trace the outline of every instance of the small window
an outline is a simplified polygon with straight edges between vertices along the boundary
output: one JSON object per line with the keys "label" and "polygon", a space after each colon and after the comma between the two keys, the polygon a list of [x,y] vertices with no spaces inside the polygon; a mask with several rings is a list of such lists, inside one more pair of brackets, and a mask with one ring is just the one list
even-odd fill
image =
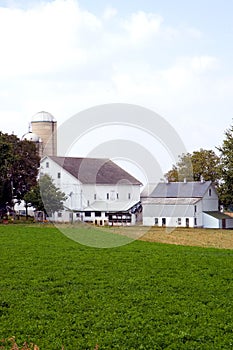
{"label": "small window", "polygon": [[109,200],[109,194],[108,192],[106,196],[107,200]]}
{"label": "small window", "polygon": [[131,195],[132,194],[128,193],[128,199],[131,199]]}
{"label": "small window", "polygon": [[59,171],[57,174],[57,178],[60,179],[61,177],[61,173]]}
{"label": "small window", "polygon": [[85,217],[91,217],[91,211],[87,211],[86,213],[85,211]]}
{"label": "small window", "polygon": [[97,195],[95,193],[94,195],[94,200],[98,199],[97,198]]}
{"label": "small window", "polygon": [[61,218],[62,217],[62,213],[60,212],[58,212],[58,218]]}
{"label": "small window", "polygon": [[101,211],[95,211],[95,217],[101,217]]}
{"label": "small window", "polygon": [[195,214],[197,211],[197,207],[198,206],[194,205],[194,210]]}
{"label": "small window", "polygon": [[213,195],[212,194],[211,191],[211,187],[209,190],[209,196]]}
{"label": "small window", "polygon": [[162,218],[162,226],[166,226],[166,218]]}
{"label": "small window", "polygon": [[181,218],[178,218],[178,225],[181,225]]}
{"label": "small window", "polygon": [[46,162],[46,168],[49,168],[49,162]]}
{"label": "small window", "polygon": [[116,193],[116,198],[119,199],[119,193]]}
{"label": "small window", "polygon": [[90,202],[91,201],[87,200],[87,206],[90,206]]}
{"label": "small window", "polygon": [[158,225],[159,220],[157,219],[159,218],[155,218],[155,225]]}
{"label": "small window", "polygon": [[194,218],[194,225],[197,226],[197,218]]}

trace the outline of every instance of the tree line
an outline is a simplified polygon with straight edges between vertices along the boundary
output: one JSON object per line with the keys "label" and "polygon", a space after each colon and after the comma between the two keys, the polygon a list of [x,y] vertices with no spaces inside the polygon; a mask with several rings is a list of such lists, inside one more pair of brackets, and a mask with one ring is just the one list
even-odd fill
{"label": "tree line", "polygon": [[[24,200],[26,207],[32,206],[37,210],[43,211],[50,215],[54,212],[63,209],[63,203],[67,197],[54,185],[53,180],[47,175],[41,176],[38,182],[40,160],[36,146],[33,142],[25,140],[21,140],[14,135],[5,134],[0,131],[0,216],[3,216],[6,212],[13,211],[15,203],[19,203]],[[172,182],[177,181],[200,181],[202,177],[206,181],[211,180],[216,187],[219,197],[221,205],[226,209],[233,210],[233,127],[232,125],[224,132],[224,139],[221,146],[216,148],[218,155],[212,150],[207,150],[200,148],[200,150],[180,155],[178,161],[165,175],[168,181]]]}
{"label": "tree line", "polygon": [[24,200],[27,208],[29,206],[35,207],[35,209],[43,211],[49,215],[50,213],[63,209],[63,202],[65,199],[65,194],[60,191],[55,186],[51,178],[47,175],[41,176],[38,182],[38,180],[40,161],[37,148],[33,142],[26,140],[20,140],[17,136],[6,134],[0,132],[0,218],[1,218],[8,213],[14,213],[14,205]]}
{"label": "tree line", "polygon": [[224,132],[224,139],[221,146],[217,147],[218,155],[212,150],[206,150],[201,148],[200,150],[180,155],[178,161],[165,175],[168,181],[172,182],[177,181],[184,181],[185,178],[188,181],[201,181],[202,178],[207,181],[212,181],[216,188],[219,196],[220,204],[226,209],[233,210],[233,127],[232,125]]}

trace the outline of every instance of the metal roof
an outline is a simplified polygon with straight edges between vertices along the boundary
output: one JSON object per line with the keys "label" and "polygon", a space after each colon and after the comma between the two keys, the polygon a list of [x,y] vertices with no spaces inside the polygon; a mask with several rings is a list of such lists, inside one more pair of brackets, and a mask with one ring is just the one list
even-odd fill
{"label": "metal roof", "polygon": [[68,157],[64,157],[50,156],[49,158],[51,159],[76,178],[83,184],[114,184],[114,185],[118,184],[137,185],[141,185],[141,182],[139,181],[131,175],[109,159],[93,158],[84,158]]}
{"label": "metal roof", "polygon": [[152,192],[148,195],[146,195],[146,192],[142,193],[141,197],[160,198],[202,198],[208,189],[211,185],[211,181],[205,181],[201,182],[178,182],[158,183]]}
{"label": "metal roof", "polygon": [[48,112],[44,111],[42,111],[37,113],[32,117],[31,122],[56,122],[56,121],[53,115]]}
{"label": "metal roof", "polygon": [[228,219],[233,220],[232,216],[231,218],[230,216],[218,211],[207,211],[203,212],[203,213],[211,216],[217,219]]}
{"label": "metal roof", "polygon": [[32,141],[33,142],[37,143],[41,141],[40,137],[36,134],[32,132],[29,132],[27,133],[22,136],[22,140]]}
{"label": "metal roof", "polygon": [[142,203],[143,205],[148,204],[167,205],[193,205],[197,203],[200,199],[201,198],[142,198]]}

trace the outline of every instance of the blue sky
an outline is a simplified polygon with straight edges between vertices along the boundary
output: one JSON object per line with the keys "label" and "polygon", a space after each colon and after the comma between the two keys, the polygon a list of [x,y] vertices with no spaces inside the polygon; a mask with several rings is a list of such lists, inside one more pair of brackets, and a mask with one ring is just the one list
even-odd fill
{"label": "blue sky", "polygon": [[26,132],[31,116],[41,110],[46,110],[53,114],[60,125],[77,112],[100,104],[121,102],[141,105],[153,110],[167,120],[179,134],[189,152],[202,148],[213,149],[220,144],[224,137],[224,131],[232,124],[233,108],[233,71],[232,67],[233,55],[233,2],[229,0],[217,1],[204,0],[192,1],[173,0],[155,1],[114,1],[100,0],[95,2],[91,0],[17,1],[0,1],[0,40],[1,44],[0,67],[0,128],[4,133],[13,131],[19,136]]}

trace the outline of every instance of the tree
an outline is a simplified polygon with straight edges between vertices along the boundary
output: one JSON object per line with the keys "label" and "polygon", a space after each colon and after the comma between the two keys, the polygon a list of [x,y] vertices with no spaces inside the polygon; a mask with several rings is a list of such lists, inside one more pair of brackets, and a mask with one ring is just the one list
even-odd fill
{"label": "tree", "polygon": [[46,174],[41,176],[36,186],[33,187],[24,197],[27,206],[32,206],[38,211],[42,211],[50,217],[55,211],[64,210],[63,203],[66,199],[66,195],[57,188],[54,184],[52,178]]}
{"label": "tree", "polygon": [[15,201],[21,201],[25,195],[36,182],[38,171],[40,158],[39,158],[35,144],[30,141],[25,140],[21,140],[14,135],[10,135],[0,132],[0,201],[2,210],[6,210],[7,207],[13,207]]}
{"label": "tree", "polygon": [[226,209],[232,209],[233,205],[233,127],[231,124],[230,128],[225,131],[225,138],[223,141],[222,146],[217,148],[220,152],[221,168],[220,166],[221,177],[221,181],[219,191],[220,197],[220,201]]}
{"label": "tree", "polygon": [[194,151],[191,155],[191,153],[184,154],[178,158],[180,158],[176,165],[173,165],[172,169],[165,174],[165,175],[170,182],[178,181],[182,181],[186,178],[187,181],[200,181],[202,176],[206,181],[210,180],[216,185],[218,185],[221,176],[220,173],[220,158],[216,155],[214,151],[201,149],[198,151]]}

